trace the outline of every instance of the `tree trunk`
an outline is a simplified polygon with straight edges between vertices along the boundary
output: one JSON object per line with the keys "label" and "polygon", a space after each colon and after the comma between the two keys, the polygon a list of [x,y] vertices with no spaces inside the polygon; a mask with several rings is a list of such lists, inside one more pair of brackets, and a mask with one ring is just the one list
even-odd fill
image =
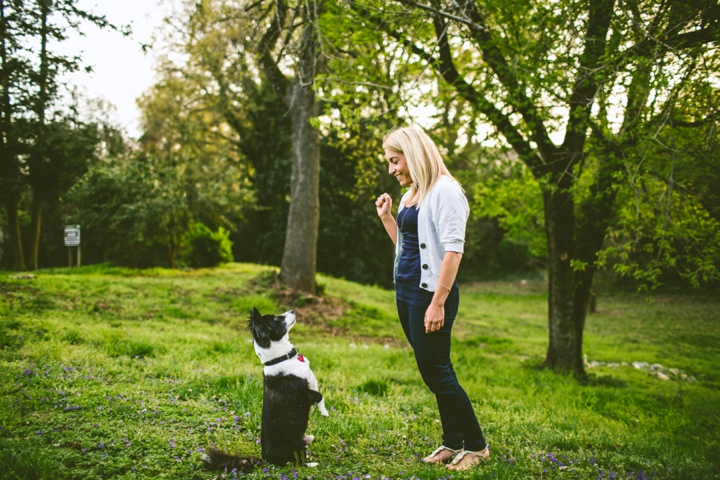
{"label": "tree trunk", "polygon": [[45,131],[46,109],[48,105],[49,97],[48,91],[49,61],[47,48],[49,37],[48,19],[50,14],[52,4],[51,0],[41,0],[39,4],[41,8],[40,51],[40,63],[38,83],[39,88],[35,108],[37,116],[37,133],[30,163],[30,182],[33,188],[33,197],[31,209],[31,229],[29,266],[31,270],[39,269],[38,260],[39,248],[42,219],[43,200],[41,192],[43,188],[43,161],[46,149],[45,142]]}
{"label": "tree trunk", "polygon": [[38,258],[42,218],[43,202],[42,198],[36,187],[33,192],[33,196],[31,218],[31,232],[29,258],[29,266],[31,270],[39,270]]}
{"label": "tree trunk", "polygon": [[0,127],[0,185],[8,223],[8,234],[14,257],[13,270],[22,271],[26,269],[23,250],[19,216],[19,194],[17,189],[19,181],[18,167],[11,148],[12,140],[12,134],[11,130],[13,106],[11,102],[10,92],[11,80],[7,47],[8,33],[8,24],[5,1],[0,0],[0,71],[2,71],[2,94],[1,98],[2,104]]}
{"label": "tree trunk", "polygon": [[588,308],[592,293],[592,287],[594,276],[596,269],[593,267],[586,267],[585,271],[575,272],[575,291],[573,299],[573,324],[575,331],[575,336],[576,342],[572,354],[574,359],[579,362],[578,364],[580,368],[574,370],[575,376],[580,377],[584,376],[584,365],[582,348],[584,327],[589,308]]}
{"label": "tree trunk", "polygon": [[[596,266],[597,255],[601,248],[611,219],[616,193],[612,187],[614,176],[622,165],[608,152],[606,161],[600,167],[596,183],[591,186],[589,198],[579,207],[580,219],[576,218],[573,196],[570,192],[569,175],[564,175],[567,181],[556,188],[547,188],[543,194],[544,200],[549,262],[549,345],[545,365],[557,371],[570,371],[577,377],[585,376],[582,346],[584,329]],[[571,259],[581,263],[576,272],[571,266]]]}
{"label": "tree trunk", "polygon": [[259,42],[260,66],[274,88],[288,105],[292,121],[292,147],[291,194],[284,249],[280,275],[281,281],[293,289],[312,294],[316,293],[315,277],[319,218],[319,181],[320,159],[319,132],[311,125],[310,120],[317,117],[318,111],[313,85],[321,59],[316,55],[318,41],[316,29],[322,3],[301,4],[297,7],[302,10],[303,28],[301,43],[297,51],[296,73],[294,81],[291,85],[270,54],[284,29],[287,7],[284,1],[278,0],[272,22]]}
{"label": "tree trunk", "polygon": [[179,258],[178,250],[175,245],[172,242],[168,245],[169,249],[170,269],[177,269],[178,267],[178,256]]}
{"label": "tree trunk", "polygon": [[590,188],[590,195],[580,207],[580,217],[575,238],[573,258],[583,263],[585,267],[575,272],[575,285],[573,317],[578,342],[576,346],[575,358],[582,358],[582,336],[591,298],[593,281],[596,270],[595,264],[598,253],[601,249],[612,217],[617,190],[613,188],[615,176],[622,168],[622,164],[617,159],[616,152],[606,151],[604,162],[601,162],[596,181]]}
{"label": "tree trunk", "polygon": [[22,271],[26,270],[22,240],[19,215],[19,203],[17,199],[12,199],[7,201],[5,207],[8,221],[10,241],[12,244],[14,259],[14,263],[13,270],[18,271]]}
{"label": "tree trunk", "polygon": [[320,209],[319,198],[320,147],[318,130],[311,125],[310,120],[317,116],[318,108],[312,84],[303,84],[302,78],[298,77],[292,87],[290,93],[290,101],[292,120],[292,148],[291,195],[286,234],[280,277],[282,282],[294,289],[313,294],[316,293],[315,273],[316,269],[317,243]]}
{"label": "tree trunk", "polygon": [[[556,371],[568,371],[580,376],[584,374],[582,358],[582,325],[576,324],[574,310],[574,273],[571,267],[574,236],[574,210],[573,197],[568,185],[562,185],[545,189],[543,193],[548,251],[548,273],[549,345],[544,365]],[[562,177],[568,179],[568,174]]]}
{"label": "tree trunk", "polygon": [[[178,262],[180,254],[181,241],[181,237],[175,233],[171,233],[167,244],[170,264],[170,268],[174,269],[178,269]],[[169,228],[170,232],[175,232],[174,225],[173,228]]]}

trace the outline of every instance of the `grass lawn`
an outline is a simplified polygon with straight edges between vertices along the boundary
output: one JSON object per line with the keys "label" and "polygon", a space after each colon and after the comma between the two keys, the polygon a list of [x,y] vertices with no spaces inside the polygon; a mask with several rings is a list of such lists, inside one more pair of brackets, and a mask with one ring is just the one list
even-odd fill
{"label": "grass lawn", "polygon": [[[588,317],[584,340],[589,378],[584,385],[569,376],[538,369],[547,347],[547,296],[541,282],[502,282],[461,285],[461,307],[454,331],[453,360],[460,380],[470,396],[491,448],[492,462],[472,472],[451,474],[441,467],[419,464],[418,458],[431,452],[441,441],[435,401],[422,382],[395,315],[393,292],[319,275],[325,293],[320,303],[289,299],[272,289],[273,269],[249,264],[233,264],[213,270],[177,271],[159,269],[138,271],[102,266],[39,271],[33,278],[14,278],[10,272],[0,272],[0,479],[62,479],[157,478],[180,479],[250,478],[375,479],[447,478],[540,479],[716,479],[720,478],[720,300],[709,295],[665,294],[650,300],[637,294],[601,290],[596,313]],[[229,452],[259,456],[263,368],[255,356],[245,323],[252,305],[267,313],[295,308],[300,317],[291,339],[310,360],[332,416],[323,419],[314,409],[308,433],[316,435],[309,456],[319,467],[267,467],[243,476],[206,471],[200,460],[201,452],[215,446]]]}

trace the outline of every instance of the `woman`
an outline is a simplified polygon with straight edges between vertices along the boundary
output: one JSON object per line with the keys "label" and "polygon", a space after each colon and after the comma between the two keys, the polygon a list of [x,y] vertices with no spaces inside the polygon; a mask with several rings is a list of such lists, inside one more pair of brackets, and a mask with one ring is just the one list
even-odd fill
{"label": "woman", "polygon": [[466,224],[469,213],[468,203],[461,187],[448,171],[433,141],[421,130],[411,127],[405,127],[389,132],[383,143],[390,174],[395,176],[402,187],[410,187],[401,200],[396,221],[392,215],[392,199],[385,192],[376,201],[377,213],[396,248],[394,275],[398,313],[405,334],[412,347],[420,373],[425,383],[436,396],[443,432],[442,445],[421,461],[428,463],[450,463],[446,467],[455,470],[466,470],[489,459],[489,446],[485,441],[468,396],[458,382],[450,358],[451,330],[459,305],[459,289],[455,279],[462,256]]}

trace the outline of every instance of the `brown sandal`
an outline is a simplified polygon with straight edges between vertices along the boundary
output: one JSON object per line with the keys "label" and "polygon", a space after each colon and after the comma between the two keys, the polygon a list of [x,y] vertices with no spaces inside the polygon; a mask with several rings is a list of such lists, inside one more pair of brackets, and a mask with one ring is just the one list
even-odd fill
{"label": "brown sandal", "polygon": [[[438,463],[443,463],[445,464],[451,462],[456,456],[462,452],[462,449],[456,450],[447,447],[442,445],[433,452],[429,456],[425,457],[420,460],[423,463],[429,463],[433,464]],[[451,453],[450,457],[439,459],[435,459],[436,455],[444,451],[447,451]]]}
{"label": "brown sandal", "polygon": [[[462,450],[452,461],[447,467],[448,469],[455,470],[468,470],[478,465],[481,465],[488,462],[490,458],[490,449],[488,444],[483,450],[475,452],[466,450]],[[465,457],[470,458],[470,461],[462,462]]]}

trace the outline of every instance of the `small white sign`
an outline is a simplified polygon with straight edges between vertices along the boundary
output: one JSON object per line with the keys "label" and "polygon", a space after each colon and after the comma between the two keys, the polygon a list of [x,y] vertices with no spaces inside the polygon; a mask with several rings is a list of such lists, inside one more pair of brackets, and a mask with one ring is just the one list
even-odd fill
{"label": "small white sign", "polygon": [[80,225],[69,225],[65,227],[64,234],[64,243],[66,247],[79,246],[80,244]]}

